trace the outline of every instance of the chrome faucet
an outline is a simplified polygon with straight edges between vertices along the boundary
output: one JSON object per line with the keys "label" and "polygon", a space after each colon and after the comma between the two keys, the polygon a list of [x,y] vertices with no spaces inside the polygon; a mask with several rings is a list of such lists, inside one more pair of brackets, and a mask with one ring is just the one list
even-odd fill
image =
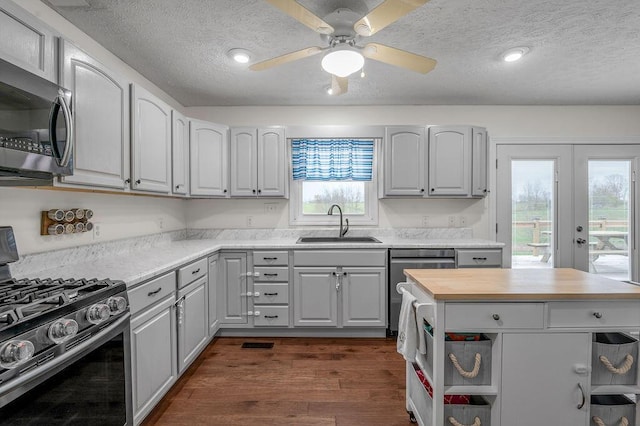
{"label": "chrome faucet", "polygon": [[343,229],[343,215],[342,210],[340,206],[336,204],[333,204],[329,209],[327,214],[329,215],[333,215],[333,212],[334,208],[337,208],[339,212],[340,216],[340,221],[339,238],[341,238],[345,236],[349,229],[349,223],[348,219],[345,219],[346,225]]}

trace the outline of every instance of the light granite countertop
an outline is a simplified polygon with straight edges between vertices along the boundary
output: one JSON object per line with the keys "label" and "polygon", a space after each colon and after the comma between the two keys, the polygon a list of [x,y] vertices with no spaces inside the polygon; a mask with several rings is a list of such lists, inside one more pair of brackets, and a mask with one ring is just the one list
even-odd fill
{"label": "light granite countertop", "polygon": [[232,231],[228,230],[190,231],[180,231],[74,248],[61,251],[26,255],[17,263],[10,266],[14,277],[87,278],[122,280],[130,287],[221,250],[243,250],[266,249],[286,250],[331,249],[377,249],[400,248],[500,248],[504,245],[493,241],[470,238],[470,232],[456,227],[455,231],[425,232],[398,231],[388,232],[366,232],[378,239],[381,243],[327,243],[297,244],[298,236],[327,235],[320,232],[297,231],[277,232],[270,230],[250,230]]}

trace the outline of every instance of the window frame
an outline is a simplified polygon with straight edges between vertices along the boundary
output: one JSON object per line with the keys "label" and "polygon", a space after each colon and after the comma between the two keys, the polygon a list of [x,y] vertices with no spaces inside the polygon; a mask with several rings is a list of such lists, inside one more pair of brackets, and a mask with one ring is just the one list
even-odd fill
{"label": "window frame", "polygon": [[[297,138],[287,138],[287,148],[289,164],[289,178],[290,193],[289,204],[290,208],[289,217],[289,224],[292,226],[320,226],[335,225],[337,218],[328,215],[308,214],[304,215],[302,204],[302,184],[305,180],[293,180],[292,174],[291,139],[299,139]],[[349,225],[364,226],[373,226],[378,225],[378,211],[379,207],[378,198],[378,157],[381,144],[381,138],[377,137],[368,138],[358,137],[345,137],[345,139],[372,139],[374,143],[372,169],[372,181],[362,181],[365,186],[365,215],[352,215],[344,214],[343,219],[349,218]]]}

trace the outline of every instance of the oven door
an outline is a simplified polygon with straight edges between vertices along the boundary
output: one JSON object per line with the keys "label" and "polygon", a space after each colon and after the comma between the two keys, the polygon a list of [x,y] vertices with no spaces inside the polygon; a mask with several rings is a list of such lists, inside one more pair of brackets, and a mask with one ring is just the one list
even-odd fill
{"label": "oven door", "polygon": [[124,425],[133,426],[130,359],[130,314],[127,313],[92,337],[67,350],[64,354],[28,371],[23,372],[15,379],[0,385],[0,423],[14,425]]}

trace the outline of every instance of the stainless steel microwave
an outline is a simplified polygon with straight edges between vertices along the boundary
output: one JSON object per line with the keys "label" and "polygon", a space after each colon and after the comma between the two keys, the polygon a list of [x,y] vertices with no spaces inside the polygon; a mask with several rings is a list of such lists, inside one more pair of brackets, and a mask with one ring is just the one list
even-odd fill
{"label": "stainless steel microwave", "polygon": [[55,177],[73,174],[73,160],[74,132],[73,119],[70,107],[71,103],[71,92],[51,82],[0,59],[0,186],[39,185],[51,185]]}

